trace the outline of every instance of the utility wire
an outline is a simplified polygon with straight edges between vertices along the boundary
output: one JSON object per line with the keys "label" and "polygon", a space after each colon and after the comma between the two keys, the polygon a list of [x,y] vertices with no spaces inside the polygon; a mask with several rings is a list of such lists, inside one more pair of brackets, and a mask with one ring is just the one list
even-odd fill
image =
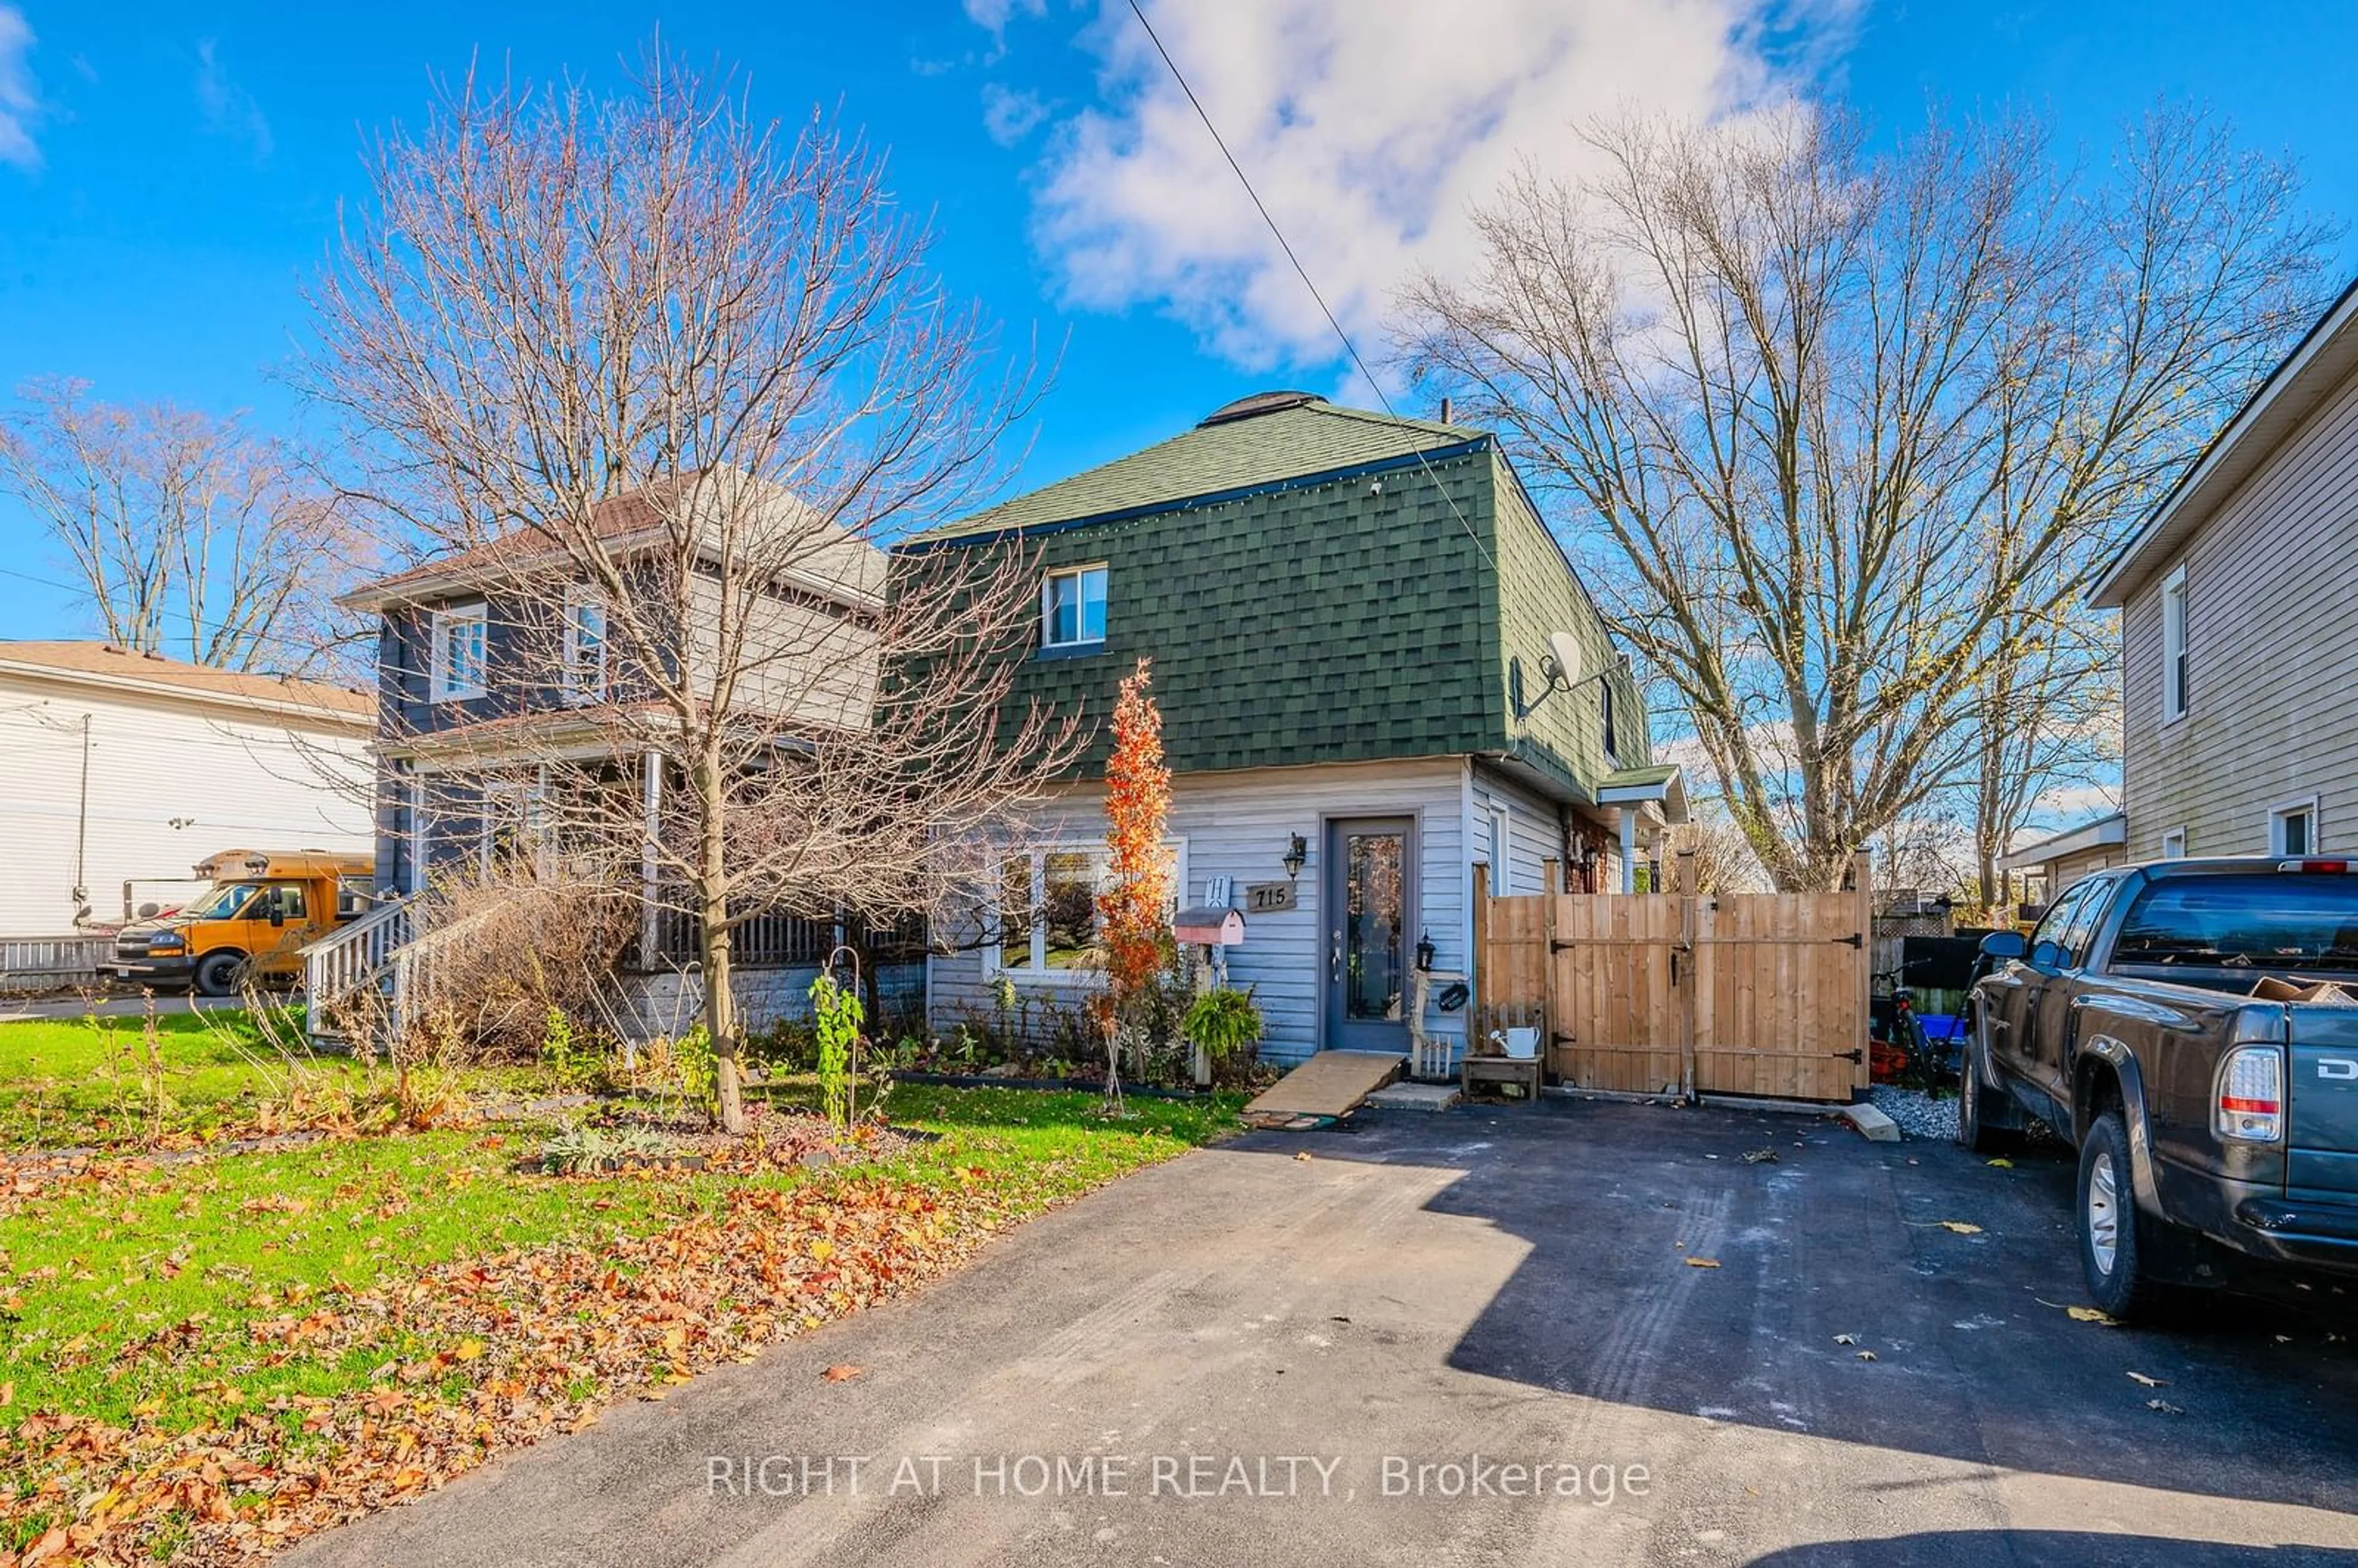
{"label": "utility wire", "polygon": [[[1140,0],[1129,0],[1129,7],[1198,116],[1344,349],[1345,353],[1373,392],[1388,416],[1397,420],[1401,418],[1339,321],[1193,89],[1146,16]],[[1433,480],[1455,518],[1486,563],[1497,573],[1498,565],[1420,449],[1412,453],[1426,474]]]}

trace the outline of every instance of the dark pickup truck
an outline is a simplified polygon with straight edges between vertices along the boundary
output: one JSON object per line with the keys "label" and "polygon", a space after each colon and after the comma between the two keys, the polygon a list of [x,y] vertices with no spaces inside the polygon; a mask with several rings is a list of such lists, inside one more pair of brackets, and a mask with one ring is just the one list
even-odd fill
{"label": "dark pickup truck", "polygon": [[2358,862],[2324,859],[2180,860],[2096,872],[2070,886],[2028,935],[1998,932],[1982,944],[1990,969],[1972,991],[1973,1024],[1962,1065],[1961,1141],[1976,1151],[1995,1150],[2036,1116],[2079,1149],[2078,1217],[2084,1273],[2096,1303],[2117,1318],[2148,1313],[2180,1287],[2232,1285],[2238,1274],[2279,1264],[2358,1276]]}

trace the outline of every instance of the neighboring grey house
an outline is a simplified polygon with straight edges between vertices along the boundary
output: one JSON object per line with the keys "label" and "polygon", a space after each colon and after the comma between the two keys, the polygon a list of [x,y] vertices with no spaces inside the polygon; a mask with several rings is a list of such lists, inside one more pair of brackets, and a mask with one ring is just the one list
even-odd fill
{"label": "neighboring grey house", "polygon": [[[698,957],[693,925],[662,886],[644,839],[659,833],[682,774],[661,743],[661,716],[609,630],[622,623],[601,597],[576,580],[571,560],[547,540],[525,530],[371,583],[341,601],[379,619],[376,854],[380,887],[410,896],[438,877],[470,878],[523,865],[537,876],[590,877],[639,887],[642,931],[625,968],[674,979]],[[754,601],[760,622],[738,665],[763,686],[746,711],[781,748],[817,727],[868,723],[876,674],[874,617],[883,605],[888,557],[840,529],[782,518],[781,529],[808,529],[815,541]],[[652,576],[679,556],[672,542],[713,485],[762,485],[756,506],[799,507],[784,491],[726,471],[685,475],[664,492],[630,492],[601,504],[594,524],[622,574],[645,574],[651,620],[690,607],[660,654],[673,671],[711,659],[716,617],[694,611],[718,591],[716,563],[693,551],[697,575],[682,594]],[[739,928],[734,949],[751,1023],[791,1008],[841,932],[833,922],[763,914]],[[644,1022],[690,1011],[678,987],[658,999],[641,983],[627,995]],[[631,704],[653,720],[615,722]]]}
{"label": "neighboring grey house", "polygon": [[2125,801],[2128,860],[2182,855],[2345,853],[2358,849],[2358,611],[2348,586],[2358,578],[2358,284],[2331,308],[2167,495],[2093,589],[2092,603],[2122,611]]}
{"label": "neighboring grey house", "polygon": [[[653,752],[616,755],[611,709],[647,698],[610,643],[608,605],[574,577],[562,553],[525,531],[368,584],[340,602],[380,618],[376,750],[381,762],[377,842],[380,886],[416,892],[437,867],[488,870],[495,856],[532,832],[550,787],[603,787],[641,796],[643,815],[660,820],[666,767]],[[774,678],[780,719],[814,725],[865,722],[873,683],[873,636],[862,622],[882,605],[887,557],[845,534],[768,592],[777,647],[824,649],[827,678]],[[646,494],[630,493],[603,503],[596,521],[611,557],[624,566],[669,552],[664,513]],[[692,665],[709,656],[710,622],[691,616],[663,656]],[[651,587],[655,603],[697,602],[698,583],[684,596]],[[780,664],[808,665],[812,656],[800,653]],[[725,482],[691,475],[683,486]],[[780,491],[775,504],[797,504]]]}
{"label": "neighboring grey house", "polygon": [[[994,1014],[1008,986],[1026,1013],[1075,1011],[1098,980],[1092,902],[1106,858],[1102,775],[1116,686],[1149,656],[1174,782],[1168,831],[1182,904],[1241,910],[1246,939],[1226,954],[1232,983],[1251,986],[1266,1020],[1265,1057],[1291,1063],[1325,1047],[1406,1051],[1416,949],[1429,937],[1437,972],[1468,968],[1477,865],[1496,892],[1621,890],[1685,806],[1677,768],[1654,760],[1643,698],[1564,552],[1539,517],[1494,438],[1481,430],[1369,413],[1282,391],[1240,399],[1165,441],[911,541],[903,553],[957,551],[1012,538],[1039,552],[1042,622],[1008,700],[1079,715],[1097,727],[1096,741],[1056,801],[1039,813],[1032,843],[1011,849],[998,899],[971,932],[942,932],[927,983],[934,1027]],[[1466,1011],[1424,1017],[1432,1038],[1462,1043]]]}

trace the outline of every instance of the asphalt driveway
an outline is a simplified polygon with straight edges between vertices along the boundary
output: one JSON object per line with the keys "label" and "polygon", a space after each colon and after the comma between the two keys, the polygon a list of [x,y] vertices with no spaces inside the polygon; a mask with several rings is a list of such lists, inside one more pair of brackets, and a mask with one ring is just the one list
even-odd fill
{"label": "asphalt driveway", "polygon": [[1832,1123],[1776,1115],[1574,1101],[1498,1111],[1389,1114],[1353,1134],[1259,1135],[1157,1167],[1031,1225],[923,1296],[841,1323],[465,1478],[438,1495],[307,1543],[292,1563],[340,1564],[1269,1563],[2104,1564],[2358,1563],[2358,1371],[2342,1297],[2307,1309],[2222,1301],[2200,1332],[2136,1333],[2070,1318],[2080,1294],[2060,1153],[1995,1168],[1944,1144],[1870,1145]]}

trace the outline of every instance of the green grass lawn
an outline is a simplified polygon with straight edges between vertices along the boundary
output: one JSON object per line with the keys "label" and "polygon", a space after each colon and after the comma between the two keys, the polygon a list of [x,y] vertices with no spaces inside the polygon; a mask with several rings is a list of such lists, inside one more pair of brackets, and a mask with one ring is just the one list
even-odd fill
{"label": "green grass lawn", "polygon": [[[373,1344],[326,1357],[266,1355],[247,1329],[341,1294],[400,1281],[437,1264],[559,1243],[598,1246],[718,1211],[732,1188],[844,1179],[836,1173],[687,1173],[559,1181],[514,1169],[552,1128],[517,1123],[491,1129],[338,1140],[291,1151],[229,1155],[173,1167],[116,1171],[0,1204],[0,1427],[25,1412],[59,1410],[123,1423],[138,1412],[168,1428],[221,1415],[224,1400],[256,1407],[285,1396],[332,1396],[365,1390],[388,1358],[417,1354],[417,1346]],[[1019,1218],[1228,1131],[1240,1098],[1197,1102],[1133,1099],[1124,1119],[1103,1119],[1092,1094],[903,1086],[886,1102],[892,1123],[935,1135],[871,1169],[917,1184],[988,1192],[997,1213]],[[233,1071],[233,1062],[190,1068],[191,1081]],[[790,1105],[806,1092],[792,1086],[772,1094]]]}
{"label": "green grass lawn", "polygon": [[[120,1147],[148,1142],[200,1141],[228,1130],[248,1129],[271,1107],[295,1120],[320,1103],[361,1101],[389,1087],[391,1073],[342,1057],[287,1052],[243,1011],[158,1014],[151,1061],[143,1018],[110,1017],[0,1024],[0,1152],[80,1146]],[[530,1070],[472,1072],[457,1076],[468,1091],[532,1091],[546,1085]],[[287,1041],[300,1038],[300,1014],[284,1014],[274,1033]]]}

